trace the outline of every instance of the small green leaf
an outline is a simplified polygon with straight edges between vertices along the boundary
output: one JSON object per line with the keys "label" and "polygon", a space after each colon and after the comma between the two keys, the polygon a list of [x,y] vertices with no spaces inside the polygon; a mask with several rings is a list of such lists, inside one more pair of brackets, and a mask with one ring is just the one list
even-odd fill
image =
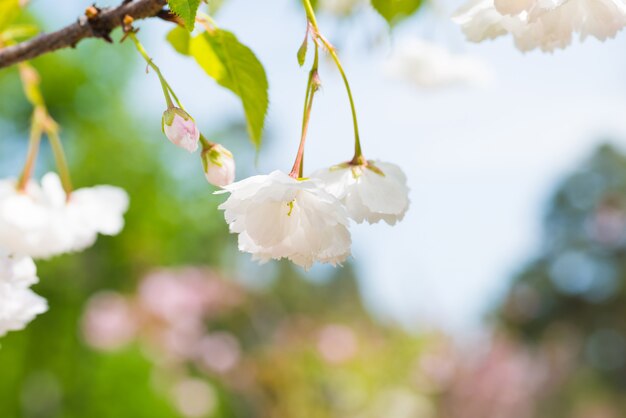
{"label": "small green leaf", "polygon": [[20,10],[19,0],[0,0],[0,32],[4,31],[9,25],[17,16],[19,14]]}
{"label": "small green leaf", "polygon": [[201,0],[167,0],[171,11],[177,15],[182,19],[184,23],[186,28],[190,31],[194,29],[196,13],[199,6]]}
{"label": "small green leaf", "polygon": [[12,24],[5,30],[1,32],[1,37],[7,40],[18,40],[35,36],[39,33],[39,29],[36,25],[28,24]]}
{"label": "small green leaf", "polygon": [[394,25],[399,21],[410,16],[418,10],[422,4],[422,0],[371,0],[371,3],[374,8],[390,25]]}
{"label": "small green leaf", "polygon": [[208,11],[209,15],[213,16],[214,15],[220,10],[223,5],[225,1],[226,0],[208,0]]}
{"label": "small green leaf", "polygon": [[235,35],[228,31],[216,29],[201,34],[191,39],[190,46],[190,53],[207,74],[216,80],[219,84],[235,93],[242,101],[247,123],[247,128],[252,142],[259,149],[266,115],[269,103],[268,94],[268,83],[266,74],[262,65],[251,50],[239,42]]}
{"label": "small green leaf", "polygon": [[175,50],[179,53],[183,55],[190,55],[189,51],[190,37],[190,33],[186,30],[179,26],[174,27],[167,35],[166,39]]}
{"label": "small green leaf", "polygon": [[297,54],[297,58],[298,62],[301,67],[304,65],[306,57],[308,46],[308,35],[309,37],[308,30],[305,36],[305,37],[302,44],[298,50]]}

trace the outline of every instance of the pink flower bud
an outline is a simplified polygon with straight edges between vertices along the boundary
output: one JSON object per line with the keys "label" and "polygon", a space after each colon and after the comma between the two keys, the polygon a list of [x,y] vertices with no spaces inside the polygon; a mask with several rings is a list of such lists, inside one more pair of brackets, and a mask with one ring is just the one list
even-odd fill
{"label": "pink flower bud", "polygon": [[188,113],[179,108],[169,108],[164,112],[162,122],[163,130],[168,139],[174,144],[190,152],[194,152],[197,150],[200,133],[194,121]]}
{"label": "pink flower bud", "polygon": [[206,178],[209,183],[221,187],[227,186],[235,180],[235,162],[232,153],[218,143],[203,151],[202,160]]}

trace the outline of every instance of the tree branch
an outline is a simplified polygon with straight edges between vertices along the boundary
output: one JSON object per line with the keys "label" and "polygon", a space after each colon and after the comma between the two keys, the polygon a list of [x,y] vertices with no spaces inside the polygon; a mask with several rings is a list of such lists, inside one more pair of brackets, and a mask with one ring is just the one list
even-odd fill
{"label": "tree branch", "polygon": [[78,42],[86,38],[102,38],[110,42],[110,32],[117,27],[122,25],[124,17],[128,15],[137,20],[157,16],[162,10],[167,0],[126,0],[117,7],[99,10],[95,16],[91,17],[83,16],[75,23],[57,31],[47,34],[42,34],[30,40],[15,45],[0,49],[0,68],[8,67],[17,63],[34,58],[46,53],[69,47],[75,47]]}

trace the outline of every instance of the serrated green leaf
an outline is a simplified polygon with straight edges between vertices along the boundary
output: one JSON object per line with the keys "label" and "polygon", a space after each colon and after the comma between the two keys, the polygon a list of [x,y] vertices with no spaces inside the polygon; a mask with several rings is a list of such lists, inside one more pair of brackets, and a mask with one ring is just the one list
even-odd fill
{"label": "serrated green leaf", "polygon": [[308,46],[308,32],[307,32],[304,39],[302,44],[298,50],[297,54],[297,58],[298,62],[301,67],[304,65],[306,57]]}
{"label": "serrated green leaf", "polygon": [[170,10],[182,19],[184,23],[186,28],[190,31],[194,29],[196,13],[199,6],[201,0],[168,0]]}
{"label": "serrated green leaf", "polygon": [[191,40],[190,34],[188,31],[179,26],[177,26],[169,32],[166,37],[167,40],[174,49],[179,53],[183,55],[190,55],[189,50],[190,38]]}
{"label": "serrated green leaf", "polygon": [[242,101],[247,123],[247,128],[252,142],[258,148],[260,144],[269,101],[268,96],[268,83],[266,74],[262,65],[251,50],[239,42],[235,35],[228,31],[216,29],[201,34],[191,39],[190,46],[190,53],[207,74],[216,80],[219,84],[235,93]]}
{"label": "serrated green leaf", "polygon": [[20,10],[19,0],[0,0],[0,32],[4,31],[9,25],[17,16],[19,14]]}
{"label": "serrated green leaf", "polygon": [[422,0],[371,0],[371,3],[374,8],[390,25],[394,25],[399,21],[410,16],[418,10],[422,4]]}

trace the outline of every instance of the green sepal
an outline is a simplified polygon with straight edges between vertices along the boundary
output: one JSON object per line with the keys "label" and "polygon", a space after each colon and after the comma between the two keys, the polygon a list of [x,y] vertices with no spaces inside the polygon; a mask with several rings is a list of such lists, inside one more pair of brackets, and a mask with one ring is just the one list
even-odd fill
{"label": "green sepal", "polygon": [[165,110],[163,114],[162,121],[162,130],[164,131],[164,125],[171,126],[176,115],[180,116],[186,121],[190,119],[193,120],[193,119],[187,112],[182,109],[176,107],[172,107]]}
{"label": "green sepal", "polygon": [[383,176],[384,177],[385,175],[383,171],[377,167],[375,165],[373,161],[368,161],[366,168],[374,172],[379,175]]}

